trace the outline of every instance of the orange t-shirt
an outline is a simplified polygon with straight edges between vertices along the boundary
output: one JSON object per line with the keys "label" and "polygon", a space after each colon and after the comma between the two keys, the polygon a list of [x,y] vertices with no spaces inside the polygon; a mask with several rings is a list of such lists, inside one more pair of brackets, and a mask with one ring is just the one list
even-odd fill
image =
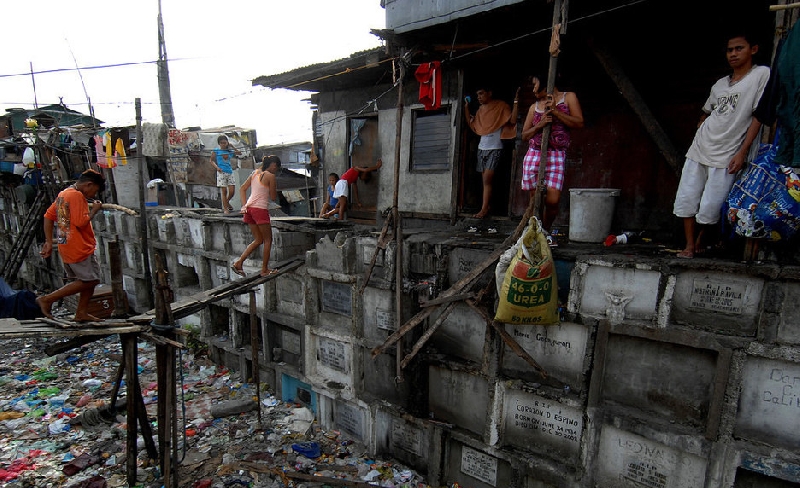
{"label": "orange t-shirt", "polygon": [[95,252],[96,240],[89,216],[89,207],[86,197],[79,191],[72,186],[59,193],[56,199],[47,210],[44,217],[54,222],[54,235],[58,244],[58,250],[63,263],[77,263],[85,260]]}

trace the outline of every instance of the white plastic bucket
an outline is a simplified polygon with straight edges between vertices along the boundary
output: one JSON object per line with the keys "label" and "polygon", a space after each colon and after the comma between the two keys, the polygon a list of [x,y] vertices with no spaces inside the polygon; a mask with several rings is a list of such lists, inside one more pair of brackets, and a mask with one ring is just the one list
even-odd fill
{"label": "white plastic bucket", "polygon": [[615,206],[615,197],[619,197],[620,189],[590,188],[570,189],[569,241],[594,243],[603,242],[610,232]]}

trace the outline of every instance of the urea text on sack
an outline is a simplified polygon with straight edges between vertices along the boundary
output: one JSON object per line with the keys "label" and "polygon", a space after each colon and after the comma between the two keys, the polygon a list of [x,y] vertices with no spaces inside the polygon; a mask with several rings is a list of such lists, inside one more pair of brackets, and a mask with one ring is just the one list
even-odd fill
{"label": "urea text on sack", "polygon": [[512,304],[525,307],[533,307],[548,304],[551,298],[552,285],[550,277],[542,279],[530,281],[521,280],[512,276],[507,296],[507,301]]}

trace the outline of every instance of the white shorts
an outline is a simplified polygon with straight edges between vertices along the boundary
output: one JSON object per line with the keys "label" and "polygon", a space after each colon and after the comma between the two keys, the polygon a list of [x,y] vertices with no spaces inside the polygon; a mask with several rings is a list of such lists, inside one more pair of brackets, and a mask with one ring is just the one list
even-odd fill
{"label": "white shorts", "polygon": [[715,224],[720,221],[722,204],[726,199],[736,178],[736,174],[728,174],[727,168],[715,168],[704,165],[687,158],[684,165],[674,204],[673,212],[677,217],[686,218],[695,217],[698,224]]}
{"label": "white shorts", "polygon": [[233,173],[217,172],[217,187],[235,186],[235,179]]}
{"label": "white shorts", "polygon": [[337,181],[337,182],[334,188],[333,198],[337,198],[342,197],[349,198],[349,183],[345,180],[341,179]]}

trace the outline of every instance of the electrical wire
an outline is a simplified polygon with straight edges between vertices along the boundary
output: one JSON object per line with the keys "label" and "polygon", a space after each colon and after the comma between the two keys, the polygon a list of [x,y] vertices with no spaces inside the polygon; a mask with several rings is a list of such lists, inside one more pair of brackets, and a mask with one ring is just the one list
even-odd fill
{"label": "electrical wire", "polygon": [[[159,63],[158,59],[153,61],[129,62],[101,65],[84,67],[66,68],[61,68],[31,72],[10,74],[0,74],[0,78],[16,77],[23,76],[28,76],[40,74],[45,74],[75,71],[100,69],[139,65],[154,64]],[[178,58],[174,59],[170,59],[169,62],[178,61],[191,60],[200,58]]]}
{"label": "electrical wire", "polygon": [[[480,48],[449,59],[446,61],[453,61],[477,54],[481,52],[523,39],[534,35],[543,33],[551,30],[552,26],[548,26],[541,29],[523,34],[519,36],[501,41],[497,43]],[[567,25],[570,25],[618,10],[630,7],[650,0],[635,0],[626,4],[600,11],[567,21]]]}

